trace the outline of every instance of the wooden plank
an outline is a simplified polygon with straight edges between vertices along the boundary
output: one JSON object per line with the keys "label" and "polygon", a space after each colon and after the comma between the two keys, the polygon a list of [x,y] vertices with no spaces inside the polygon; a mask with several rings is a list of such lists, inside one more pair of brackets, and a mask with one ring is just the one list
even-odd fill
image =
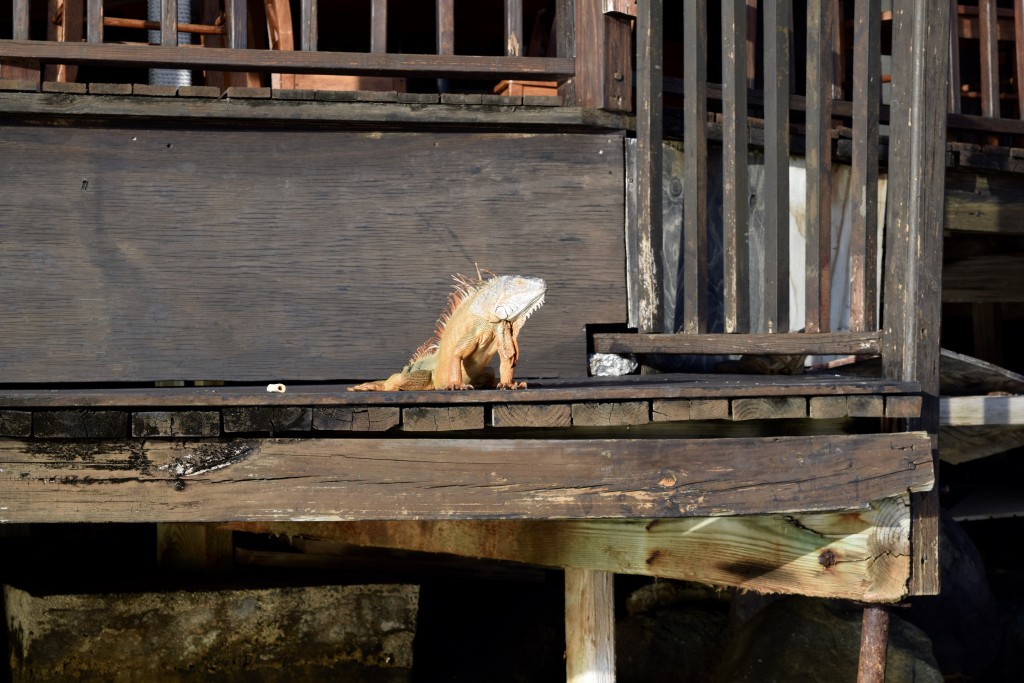
{"label": "wooden plank", "polygon": [[525,53],[523,27],[523,11],[522,0],[504,0],[504,24],[505,52],[506,56],[519,56]]}
{"label": "wooden plank", "polygon": [[726,0],[721,3],[723,34],[722,52],[723,68],[722,112],[723,116],[722,144],[723,154],[723,234],[724,269],[723,275],[724,329],[725,333],[750,332],[748,208],[749,200],[748,165],[747,56],[747,11],[746,0]]}
{"label": "wooden plank", "polygon": [[593,335],[595,353],[631,353],[722,354],[756,354],[873,355],[879,353],[881,341],[878,332],[853,333],[830,333],[808,334],[799,333],[779,334],[705,334],[697,336],[670,334],[597,333]]}
{"label": "wooden plank", "polygon": [[[893,187],[914,188],[914,192],[898,192],[889,197],[885,252],[886,264],[883,352],[883,370],[885,377],[920,381],[925,399],[920,420],[910,420],[911,427],[938,434],[939,326],[941,301],[942,227],[945,161],[946,107],[947,94],[945,85],[949,64],[949,3],[929,3],[922,0],[897,0],[893,5],[893,77],[892,114],[890,126],[889,181]],[[914,496],[912,594],[933,594],[939,591],[938,537],[939,502],[937,493]]]}
{"label": "wooden plank", "polygon": [[871,500],[932,487],[931,442],[925,433],[760,438],[567,440],[511,439],[237,439],[224,442],[118,441],[77,444],[0,440],[0,522],[69,521],[262,521],[404,519],[667,517],[774,513],[855,508]]}
{"label": "wooden plank", "polygon": [[961,78],[959,40],[959,21],[955,11],[959,5],[959,0],[948,0],[951,6],[950,17],[950,40],[948,98],[948,112],[961,114]]}
{"label": "wooden plank", "polygon": [[762,398],[751,398],[733,399],[731,407],[732,420],[740,420],[803,418],[807,417],[807,399],[802,397],[766,397]]}
{"label": "wooden plank", "polygon": [[220,435],[221,415],[219,411],[208,410],[198,411],[149,411],[133,412],[131,416],[131,436],[137,438],[145,438],[158,436],[167,437],[214,437]]}
{"label": "wooden plank", "polygon": [[388,4],[388,0],[372,0],[371,5],[371,52],[380,54],[387,52],[388,18],[387,15]]}
{"label": "wooden plank", "polygon": [[440,432],[466,430],[483,429],[485,425],[484,411],[482,406],[443,406],[439,407],[417,406],[402,409],[402,427],[405,432]]}
{"label": "wooden plank", "polygon": [[[683,215],[683,276],[682,287],[683,309],[683,331],[687,334],[701,334],[707,332],[708,267],[707,224],[707,106],[706,91],[707,69],[707,0],[693,0],[684,4],[683,16],[684,46],[684,146]],[[724,173],[729,176],[731,168]]]}
{"label": "wooden plank", "polygon": [[641,520],[379,522],[279,524],[233,524],[230,528],[281,535],[332,539],[344,543],[520,562],[549,567],[567,567],[692,581],[765,593],[790,593],[868,601],[895,601],[906,595],[910,569],[909,546],[909,507],[905,496],[879,501],[855,511],[768,516]]}
{"label": "wooden plank", "polygon": [[850,248],[851,274],[850,329],[857,332],[877,328],[878,143],[879,135],[878,111],[881,91],[881,75],[880,0],[866,0],[856,3],[854,13],[854,46],[853,147],[851,164],[852,224]]}
{"label": "wooden plank", "polygon": [[1005,425],[991,425],[987,426],[945,426],[940,428],[938,439],[939,457],[945,462],[952,464],[959,464],[995,455],[1024,446],[1024,427]]}
{"label": "wooden plank", "polygon": [[[521,336],[520,376],[580,376],[586,372],[586,323],[624,321],[622,254],[623,148],[621,134],[383,133],[330,130],[217,130],[10,126],[4,129],[5,149],[24,160],[18,175],[25,191],[45,181],[52,192],[21,194],[9,181],[0,291],[0,318],[22,320],[19,333],[0,338],[0,374],[6,382],[207,379],[260,382],[338,378],[379,379],[399,370],[433,330],[451,289],[451,273],[474,273],[475,263],[501,273],[516,273],[528,263],[531,276],[543,277],[556,295],[529,321]],[[441,243],[452,246],[427,269],[412,266]],[[467,169],[486,168],[502,157],[502,173],[473,173]],[[224,253],[234,253],[246,265],[225,270]],[[272,152],[282,158],[272,166],[256,162]],[[80,298],[53,297],[58,290],[80,292]],[[378,249],[382,234],[395,244],[389,251]],[[338,225],[337,206],[345,205],[345,220]],[[168,181],[154,186],[154,173]],[[196,167],[197,153],[209,159]],[[563,240],[570,225],[574,239]],[[338,227],[324,232],[325,221]]]}
{"label": "wooden plank", "polygon": [[1024,396],[958,396],[954,397],[943,397],[940,402],[940,424],[952,426],[1013,425],[1024,425]]}
{"label": "wooden plank", "polygon": [[832,197],[832,145],[831,138],[832,118],[833,56],[835,13],[834,3],[808,3],[806,127],[805,136],[806,194],[805,317],[805,329],[808,334],[827,332],[831,329],[830,316],[831,309]]}
{"label": "wooden plank", "polygon": [[268,433],[273,434],[292,431],[310,431],[312,427],[312,408],[297,406],[259,406],[257,407],[231,407],[223,409],[223,428],[225,433]]}
{"label": "wooden plank", "polygon": [[448,56],[455,54],[454,47],[454,0],[436,0],[436,54]]}
{"label": "wooden plank", "polygon": [[[68,42],[78,42],[82,40],[83,18],[83,0],[49,0],[47,12],[51,19],[47,24],[47,39]],[[77,80],[77,67],[60,64],[46,66],[44,81],[52,82],[73,83]]]}
{"label": "wooden plank", "polygon": [[[555,52],[558,57],[575,59],[576,54],[575,19],[575,0],[555,0]],[[578,105],[576,80],[574,76],[560,82],[558,92],[565,105],[570,106]]]}
{"label": "wooden plank", "polygon": [[922,416],[922,396],[889,396],[885,398],[885,416],[889,418],[911,418],[916,419]]}
{"label": "wooden plank", "polygon": [[113,410],[90,411],[70,410],[55,410],[33,412],[33,423],[32,432],[38,438],[81,439],[125,438],[128,434],[128,412]]}
{"label": "wooden plank", "polygon": [[399,407],[383,406],[346,406],[330,407],[325,406],[312,409],[312,429],[316,431],[386,431],[400,425],[401,414]]}
{"label": "wooden plank", "polygon": [[942,396],[973,394],[984,394],[998,392],[1017,394],[1024,394],[1024,375],[1009,370],[973,357],[951,351],[947,349],[941,349],[940,362],[940,388]]}
{"label": "wooden plank", "polygon": [[835,419],[849,416],[849,404],[847,396],[820,396],[809,398],[809,416],[813,419]]}
{"label": "wooden plank", "polygon": [[333,384],[292,386],[283,394],[245,386],[159,388],[7,389],[0,391],[0,408],[145,408],[286,406],[341,407],[436,405],[548,403],[580,401],[612,401],[675,398],[701,399],[782,395],[814,396],[864,394],[892,395],[915,394],[921,390],[918,383],[820,373],[800,375],[776,375],[767,384],[763,376],[711,374],[665,374],[654,376],[629,376],[613,378],[540,379],[531,381],[527,389],[514,391],[482,390],[459,392],[346,392],[345,385]]}
{"label": "wooden plank", "polygon": [[[12,80],[24,80],[39,83],[42,73],[38,60],[28,59],[3,59],[0,65],[0,77]],[[30,37],[30,9],[28,0],[15,0],[12,4],[12,39],[28,41]],[[6,56],[0,53],[0,57]]]}
{"label": "wooden plank", "polygon": [[1010,235],[1024,234],[1024,190],[1015,175],[972,172],[952,169],[947,171],[944,221],[945,230]]}
{"label": "wooden plank", "polygon": [[572,421],[574,426],[586,426],[597,427],[647,424],[650,420],[650,407],[647,401],[634,401],[630,402],[601,402],[573,403],[571,407]]}
{"label": "wooden plank", "polygon": [[570,568],[565,569],[566,683],[615,683],[615,649],[614,645],[615,605],[612,573]]}
{"label": "wooden plank", "polygon": [[[885,406],[883,396],[867,395],[851,396],[847,397],[848,403],[849,417],[855,417],[880,418],[885,416]],[[918,410],[912,417],[919,415],[919,409],[920,401],[919,397],[899,397],[906,398],[918,406]],[[890,415],[891,418],[897,415]]]}
{"label": "wooden plank", "polygon": [[159,46],[80,43],[50,43],[42,41],[12,40],[0,42],[0,58],[30,59],[86,65],[105,64],[175,68],[208,68],[226,70],[269,72],[360,74],[386,76],[457,76],[461,78],[519,78],[528,77],[532,80],[552,80],[573,75],[575,66],[572,59],[541,57],[519,57],[493,56],[297,52],[237,49],[229,50],[167,50]]}
{"label": "wooden plank", "polygon": [[502,428],[507,427],[515,428],[532,427],[572,427],[572,412],[569,404],[504,404],[493,406],[491,426]]}
{"label": "wooden plank", "polygon": [[651,409],[653,422],[662,422],[696,420],[729,419],[729,401],[725,399],[661,399],[653,402]]}
{"label": "wooden plank", "polygon": [[663,131],[662,112],[663,86],[662,76],[663,53],[663,0],[652,0],[638,5],[637,28],[637,97],[636,188],[637,200],[638,268],[637,278],[639,301],[637,325],[641,332],[662,332],[665,305],[662,292],[662,274],[659,267],[659,256],[662,252],[662,135]]}
{"label": "wooden plank", "polygon": [[[1014,24],[1014,41],[1019,53],[1019,51],[1024,44],[1024,0],[1014,0],[1013,4]],[[1016,88],[1018,111],[1019,118],[1024,119],[1024,59],[1017,58],[1015,62]]]}
{"label": "wooden plank", "polygon": [[9,437],[30,437],[32,434],[32,412],[25,410],[0,410],[0,436]]}
{"label": "wooden plank", "polygon": [[[982,302],[1003,303],[1024,301],[1024,255],[1008,251],[996,253],[963,254],[953,257],[943,265],[941,276],[942,286],[942,302],[957,302],[978,303]],[[957,243],[951,241],[951,246]]]}

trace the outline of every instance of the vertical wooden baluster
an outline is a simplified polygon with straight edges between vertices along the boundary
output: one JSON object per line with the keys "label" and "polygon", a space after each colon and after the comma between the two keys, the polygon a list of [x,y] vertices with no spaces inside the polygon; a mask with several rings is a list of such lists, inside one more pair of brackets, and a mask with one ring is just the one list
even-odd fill
{"label": "vertical wooden baluster", "polygon": [[[0,66],[0,77],[15,80],[26,80],[35,81],[38,85],[41,80],[42,70],[38,61],[34,62],[26,60],[6,60]],[[12,39],[17,40],[30,40],[30,13],[28,0],[14,0],[12,7]]]}
{"label": "vertical wooden baluster", "polygon": [[729,333],[749,331],[749,306],[748,173],[747,76],[747,0],[722,0],[723,49],[723,218],[724,284],[724,330]]}
{"label": "vertical wooden baluster", "polygon": [[980,86],[982,115],[988,117],[999,117],[999,100],[997,26],[996,4],[995,0],[979,0],[978,5],[979,15],[978,20],[979,26],[980,62],[981,82]]}
{"label": "vertical wooden baluster", "polygon": [[878,165],[880,78],[880,29],[881,13],[880,0],[857,0],[854,11],[853,104],[853,143],[851,165],[851,284],[850,331],[864,331],[877,329],[877,290]]}
{"label": "vertical wooden baluster", "polygon": [[436,0],[436,17],[437,55],[454,55],[454,0]]}
{"label": "vertical wooden baluster", "polygon": [[638,329],[642,332],[659,332],[664,330],[664,303],[661,287],[660,267],[662,250],[662,144],[663,124],[662,117],[663,83],[663,0],[649,0],[638,5],[637,28],[637,172],[636,176],[638,248],[639,272],[637,276],[639,294]]}
{"label": "vertical wooden baluster", "polygon": [[387,52],[387,11],[388,0],[372,0],[371,13],[371,53],[383,54]]}
{"label": "vertical wooden baluster", "polygon": [[765,123],[765,201],[764,310],[762,320],[763,332],[786,332],[789,328],[789,143],[790,22],[791,0],[766,0],[764,5]]}
{"label": "vertical wooden baluster", "polygon": [[[1014,0],[1014,31],[1016,55],[1016,89],[1019,118],[1024,119],[1024,0]],[[951,38],[951,45],[955,37],[955,32]]]}
{"label": "vertical wooden baluster", "polygon": [[504,6],[505,10],[504,22],[506,47],[505,54],[508,56],[521,56],[523,53],[523,13],[522,0],[505,0]]}
{"label": "vertical wooden baluster", "polygon": [[[555,54],[559,57],[576,57],[575,14],[574,0],[555,0],[556,43]],[[576,81],[575,76],[559,85],[559,94],[564,105],[573,107],[577,104]],[[639,63],[641,59],[640,36],[638,28],[637,49],[638,72],[640,69]]]}
{"label": "vertical wooden baluster", "polygon": [[225,5],[227,10],[228,36],[228,47],[236,49],[245,49],[247,46],[247,36],[248,22],[246,0],[225,0]]}
{"label": "vertical wooden baluster", "polygon": [[177,0],[161,0],[161,17],[160,44],[163,46],[177,46]]}
{"label": "vertical wooden baluster", "polygon": [[30,20],[29,0],[14,0],[13,5],[12,28],[12,38],[15,40],[28,40],[30,37]]}
{"label": "vertical wooden baluster", "polygon": [[87,40],[91,43],[103,43],[103,4],[102,0],[87,0]]}
{"label": "vertical wooden baluster", "polygon": [[[960,0],[948,0],[951,6],[950,13],[950,30],[949,79],[948,109],[952,113],[961,113],[961,79],[959,45],[959,33],[957,8]],[[1018,59],[1018,69],[1022,68],[1022,61]],[[1024,0],[1014,0],[1018,3],[1024,3]]]}
{"label": "vertical wooden baluster", "polygon": [[832,111],[834,2],[809,2],[808,8],[806,99],[806,277],[806,306],[805,329],[808,333],[826,332],[830,330],[831,288],[831,122]]}
{"label": "vertical wooden baluster", "polygon": [[318,42],[318,17],[317,0],[301,0],[300,5],[300,34],[301,50],[306,51],[316,51]]}
{"label": "vertical wooden baluster", "polygon": [[749,89],[754,89],[756,85],[757,70],[756,57],[758,48],[757,37],[757,28],[758,0],[746,0],[746,25],[747,85]]}
{"label": "vertical wooden baluster", "polygon": [[707,27],[706,0],[690,0],[684,4],[684,124],[683,241],[683,329],[688,334],[704,333],[707,329],[707,142],[706,136],[707,116]]}

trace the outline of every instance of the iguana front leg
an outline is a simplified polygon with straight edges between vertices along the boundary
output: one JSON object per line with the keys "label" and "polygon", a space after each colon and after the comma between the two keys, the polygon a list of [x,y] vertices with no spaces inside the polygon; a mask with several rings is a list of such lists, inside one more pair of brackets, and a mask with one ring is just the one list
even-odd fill
{"label": "iguana front leg", "polygon": [[519,350],[517,338],[517,331],[511,322],[504,322],[499,325],[498,332],[499,378],[498,389],[523,389],[527,386],[525,382],[514,382],[514,371],[518,360]]}

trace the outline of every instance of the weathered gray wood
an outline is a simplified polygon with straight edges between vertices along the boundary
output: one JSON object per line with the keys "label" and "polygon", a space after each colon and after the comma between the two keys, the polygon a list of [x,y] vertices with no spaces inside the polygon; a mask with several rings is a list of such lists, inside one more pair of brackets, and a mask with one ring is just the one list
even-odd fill
{"label": "weathered gray wood", "polygon": [[685,146],[683,192],[683,279],[682,283],[683,313],[683,331],[688,334],[701,334],[707,332],[708,267],[707,224],[707,104],[706,91],[707,69],[707,0],[692,0],[684,4],[684,142]]}
{"label": "weathered gray wood", "polygon": [[962,426],[958,427],[946,426],[940,428],[938,440],[939,454],[942,460],[951,464],[959,464],[1001,453],[1024,446],[1024,426],[989,425],[987,426]]}
{"label": "weathered gray wood", "polygon": [[177,6],[178,0],[161,0],[160,5],[160,15],[161,19],[160,30],[160,45],[166,47],[173,47],[178,45],[178,13]]}
{"label": "weathered gray wood", "polygon": [[387,53],[388,18],[388,4],[387,0],[372,0],[371,7],[371,52],[376,53]]}
{"label": "weathered gray wood", "polygon": [[723,227],[724,275],[723,279],[724,317],[724,329],[725,333],[750,332],[748,211],[749,197],[748,171],[747,52],[747,11],[746,0],[725,0],[721,3],[723,34],[722,52],[723,66],[723,126],[722,135],[723,157]]}
{"label": "weathered gray wood", "polygon": [[1024,375],[1009,370],[976,358],[941,348],[940,363],[940,391],[942,396],[977,395],[995,392],[1004,392],[1012,394],[1024,394]]}
{"label": "weathered gray wood", "polygon": [[483,406],[417,406],[402,409],[402,427],[405,432],[438,432],[483,429],[485,425],[484,411]]}
{"label": "weathered gray wood", "polygon": [[115,438],[125,438],[128,434],[128,413],[114,410],[92,411],[63,410],[33,412],[33,435],[42,438],[80,439]]}
{"label": "weathered gray wood", "polygon": [[572,423],[572,414],[570,404],[504,404],[493,406],[491,424],[495,427],[570,427]]}
{"label": "weathered gray wood", "polygon": [[863,0],[855,4],[854,25],[854,60],[853,137],[851,190],[852,218],[850,249],[851,273],[850,330],[857,331],[877,329],[877,261],[878,197],[878,109],[880,101],[881,75],[880,0]]}
{"label": "weathered gray wood", "polygon": [[0,436],[11,437],[27,437],[32,435],[32,412],[25,410],[0,410]]}
{"label": "weathered gray wood", "polygon": [[847,396],[819,396],[809,398],[809,416],[813,419],[832,419],[845,417],[849,416],[849,405]]}
{"label": "weathered gray wood", "polygon": [[220,412],[211,410],[197,411],[156,411],[134,412],[131,417],[131,436],[138,438],[159,436],[166,437],[211,437],[220,435],[221,419]]}
{"label": "weathered gray wood", "polygon": [[611,426],[647,424],[650,420],[650,405],[645,401],[634,401],[632,402],[607,402],[573,403],[571,409],[573,426]]}
{"label": "weathered gray wood", "polygon": [[260,432],[273,434],[290,431],[309,431],[312,427],[312,409],[307,407],[293,406],[260,406],[256,407],[231,407],[223,409],[223,425],[225,433],[249,433]]}
{"label": "weathered gray wood", "polygon": [[728,400],[724,399],[660,399],[652,402],[651,413],[653,422],[664,422],[694,420],[729,419],[730,413],[730,405]]}
{"label": "weathered gray wood", "polygon": [[399,426],[401,416],[399,407],[383,406],[321,406],[313,409],[312,420],[312,429],[316,431],[384,431]]}
{"label": "weathered gray wood", "polygon": [[662,251],[662,172],[663,26],[663,0],[651,0],[638,5],[637,28],[637,114],[636,173],[638,256],[638,285],[639,301],[637,325],[640,332],[660,332],[663,319],[664,303],[661,286],[662,277],[657,258]]}
{"label": "weathered gray wood", "polygon": [[736,399],[732,401],[731,411],[733,420],[778,419],[807,417],[807,399],[800,397],[766,397],[762,398],[748,398]]}
{"label": "weathered gray wood", "polygon": [[103,43],[103,3],[96,0],[86,0],[86,34],[88,42],[93,43]]}
{"label": "weathered gray wood", "polygon": [[764,60],[767,76],[764,83],[765,135],[765,160],[764,273],[763,286],[764,306],[758,332],[776,333],[789,331],[789,124],[790,70],[790,28],[791,0],[766,0],[764,4]]}
{"label": "weathered gray wood", "polygon": [[598,333],[593,336],[596,353],[639,353],[718,354],[816,354],[825,355],[836,354],[869,355],[878,354],[880,347],[880,335],[876,332],[859,333],[779,334],[707,334],[692,336],[688,335],[660,334]]}
{"label": "weathered gray wood", "polygon": [[806,124],[805,141],[806,185],[805,329],[809,334],[830,331],[832,252],[831,210],[832,204],[831,171],[832,151],[831,135],[835,6],[832,2],[810,2],[808,8]]}
{"label": "weathered gray wood", "polygon": [[[451,273],[474,273],[475,263],[494,272],[541,276],[549,283],[548,303],[526,325],[520,338],[520,376],[580,376],[586,372],[585,324],[625,320],[622,227],[622,135],[562,135],[374,133],[334,131],[279,131],[10,127],[3,130],[6,153],[25,161],[1,176],[9,197],[4,213],[0,318],[20,320],[18,332],[0,338],[0,377],[4,382],[217,379],[266,382],[283,379],[383,378],[398,370],[433,331],[451,290]],[[51,191],[35,192],[43,182]]]}
{"label": "weathered gray wood", "polygon": [[[913,192],[896,193],[887,201],[886,266],[883,353],[883,371],[886,377],[920,381],[925,399],[920,420],[911,420],[911,426],[938,433],[939,339],[941,295],[942,234],[948,61],[949,57],[949,3],[929,3],[922,0],[896,0],[893,9],[893,114],[890,124],[889,181],[892,187],[914,188]],[[931,594],[939,591],[938,535],[938,494],[915,496],[912,502],[914,516],[912,535],[913,547],[912,594]]]}
{"label": "weathered gray wood", "polygon": [[159,46],[81,43],[52,43],[44,41],[11,40],[0,42],[0,58],[8,57],[85,65],[90,64],[108,64],[176,68],[207,68],[230,71],[355,74],[405,76],[457,76],[461,78],[488,78],[531,77],[555,79],[573,75],[575,65],[572,59],[534,57],[391,54],[253,50],[238,48],[230,50],[165,49]]}
{"label": "weathered gray wood", "polygon": [[[978,5],[980,86],[980,95],[982,115],[988,117],[1000,117],[999,99],[1000,89],[999,80],[998,47],[996,34],[997,30],[996,0],[979,0]],[[998,144],[997,137],[992,144]]]}
{"label": "weathered gray wood", "polygon": [[853,509],[871,500],[929,488],[933,485],[930,438],[925,433],[721,439],[556,440],[350,439],[253,439],[211,443],[158,441],[130,444],[121,441],[78,444],[0,440],[0,522],[88,521],[268,521],[388,519],[673,517]]}
{"label": "weathered gray wood", "polygon": [[[555,52],[558,57],[575,59],[576,53],[575,20],[575,0],[555,0]],[[578,105],[577,96],[576,80],[574,75],[559,84],[559,95],[565,105]]]}
{"label": "weathered gray wood", "polygon": [[300,37],[301,49],[304,51],[316,51],[318,48],[318,36],[319,32],[318,15],[318,4],[317,0],[300,0]]}
{"label": "weathered gray wood", "polygon": [[[871,395],[863,395],[859,396],[847,396],[849,413],[849,417],[883,417],[885,414],[884,397]],[[914,403],[919,405],[919,397],[911,397]],[[919,415],[919,411],[913,416]]]}
{"label": "weathered gray wood", "polygon": [[454,55],[454,0],[436,0],[435,4],[436,10],[436,54],[441,55]]}
{"label": "weathered gray wood", "polygon": [[631,23],[618,15],[606,15],[600,2],[577,2],[573,3],[575,15],[574,33],[576,65],[575,82],[576,103],[581,106],[621,111],[630,111],[632,106]]}

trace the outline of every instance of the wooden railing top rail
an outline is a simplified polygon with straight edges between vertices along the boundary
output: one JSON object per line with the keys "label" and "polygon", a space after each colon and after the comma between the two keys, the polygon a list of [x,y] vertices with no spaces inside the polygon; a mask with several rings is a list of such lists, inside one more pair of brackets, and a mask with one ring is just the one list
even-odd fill
{"label": "wooden railing top rail", "polygon": [[210,49],[149,45],[129,45],[98,43],[64,43],[48,41],[14,40],[0,40],[0,58],[83,65],[97,65],[101,64],[157,68],[208,68],[229,71],[311,73],[386,76],[456,77],[467,78],[494,77],[563,80],[575,74],[575,59],[569,58],[370,53],[256,50],[252,49]]}

